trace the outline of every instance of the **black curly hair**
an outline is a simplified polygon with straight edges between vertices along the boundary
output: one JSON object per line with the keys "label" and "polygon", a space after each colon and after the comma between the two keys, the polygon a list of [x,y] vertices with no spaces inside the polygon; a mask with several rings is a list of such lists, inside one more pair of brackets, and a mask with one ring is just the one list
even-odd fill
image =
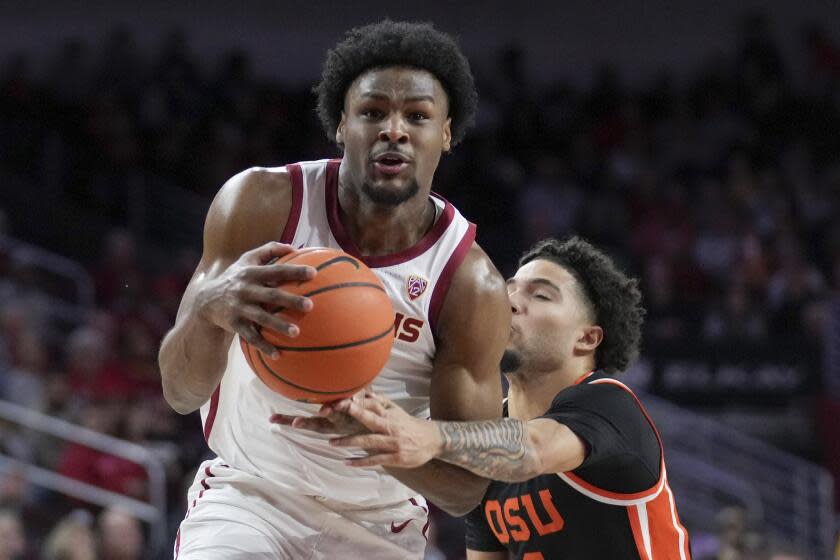
{"label": "black curly hair", "polygon": [[641,338],[641,329],[645,314],[637,279],[629,277],[618,268],[609,256],[581,238],[574,236],[563,240],[547,239],[540,242],[523,254],[519,262],[520,267],[533,260],[544,259],[555,263],[567,270],[576,280],[592,313],[594,322],[603,329],[604,337],[595,354],[595,367],[611,375],[622,373],[638,355]]}
{"label": "black curly hair", "polygon": [[346,92],[356,78],[369,69],[390,66],[406,66],[426,70],[438,79],[446,92],[448,97],[453,147],[462,140],[468,127],[473,124],[477,106],[477,95],[472,74],[467,60],[452,37],[435,29],[431,23],[395,22],[387,19],[381,22],[351,29],[343,40],[327,53],[320,82],[314,89],[318,99],[317,112],[327,136],[333,141],[344,105]]}

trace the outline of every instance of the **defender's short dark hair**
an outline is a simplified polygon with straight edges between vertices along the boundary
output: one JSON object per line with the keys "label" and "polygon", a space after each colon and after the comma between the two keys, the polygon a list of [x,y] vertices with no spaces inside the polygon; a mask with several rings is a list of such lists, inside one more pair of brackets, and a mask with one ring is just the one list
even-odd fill
{"label": "defender's short dark hair", "polygon": [[520,258],[519,267],[535,259],[544,259],[558,264],[574,276],[594,314],[594,321],[603,329],[604,337],[595,354],[596,368],[613,375],[623,372],[638,355],[645,312],[641,303],[642,298],[637,279],[629,277],[618,269],[610,257],[580,237],[571,237],[564,240],[548,239],[539,242]]}
{"label": "defender's short dark hair", "polygon": [[327,136],[333,141],[344,105],[346,92],[355,79],[369,69],[391,66],[405,66],[426,70],[436,77],[446,91],[451,119],[452,146],[462,140],[468,127],[473,124],[477,106],[477,95],[472,74],[467,60],[452,37],[435,29],[431,23],[395,22],[387,19],[381,22],[351,29],[343,40],[327,53],[323,68],[321,81],[314,89],[318,99],[317,111]]}

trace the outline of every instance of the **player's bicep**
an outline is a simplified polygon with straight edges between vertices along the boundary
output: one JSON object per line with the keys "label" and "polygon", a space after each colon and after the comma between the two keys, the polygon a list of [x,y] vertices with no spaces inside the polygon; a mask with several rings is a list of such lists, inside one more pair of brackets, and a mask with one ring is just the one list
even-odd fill
{"label": "player's bicep", "polygon": [[480,551],[474,550],[467,548],[467,560],[507,560],[509,557],[507,551]]}
{"label": "player's bicep", "polygon": [[574,470],[582,464],[586,457],[587,447],[584,441],[567,426],[552,419],[546,418],[537,418],[529,421],[527,425],[529,445],[535,452],[538,458],[541,472],[537,474],[550,474]]}
{"label": "player's bicep", "polygon": [[478,246],[474,245],[456,273],[444,301],[437,331],[437,347],[432,375],[431,398],[431,418],[447,420],[470,420],[498,418],[501,413],[501,383],[499,365],[509,335],[510,321],[510,308],[503,279]]}

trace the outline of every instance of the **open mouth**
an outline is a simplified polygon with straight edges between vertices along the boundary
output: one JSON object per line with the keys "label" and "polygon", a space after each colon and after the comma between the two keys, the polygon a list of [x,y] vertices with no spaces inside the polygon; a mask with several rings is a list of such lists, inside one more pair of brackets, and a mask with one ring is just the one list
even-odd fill
{"label": "open mouth", "polygon": [[374,158],[374,168],[379,172],[386,175],[394,175],[398,174],[408,167],[409,164],[406,158],[398,154],[384,154]]}

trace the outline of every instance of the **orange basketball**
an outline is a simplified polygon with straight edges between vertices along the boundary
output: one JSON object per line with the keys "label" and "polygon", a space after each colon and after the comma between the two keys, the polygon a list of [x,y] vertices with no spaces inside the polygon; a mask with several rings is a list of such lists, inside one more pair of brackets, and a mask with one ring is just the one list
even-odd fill
{"label": "orange basketball", "polygon": [[266,340],[278,349],[279,357],[274,360],[240,338],[241,347],[247,361],[258,377],[271,389],[291,399],[307,402],[326,402],[350,396],[371,382],[388,360],[393,342],[394,313],[391,302],[379,278],[360,260],[339,250],[324,248],[308,248],[283,256],[276,264],[292,263],[313,266],[318,272],[311,281],[288,283],[279,287],[285,291],[311,298],[314,307],[307,313],[282,309],[275,312],[299,325],[300,333],[295,339],[265,328],[261,331]]}

